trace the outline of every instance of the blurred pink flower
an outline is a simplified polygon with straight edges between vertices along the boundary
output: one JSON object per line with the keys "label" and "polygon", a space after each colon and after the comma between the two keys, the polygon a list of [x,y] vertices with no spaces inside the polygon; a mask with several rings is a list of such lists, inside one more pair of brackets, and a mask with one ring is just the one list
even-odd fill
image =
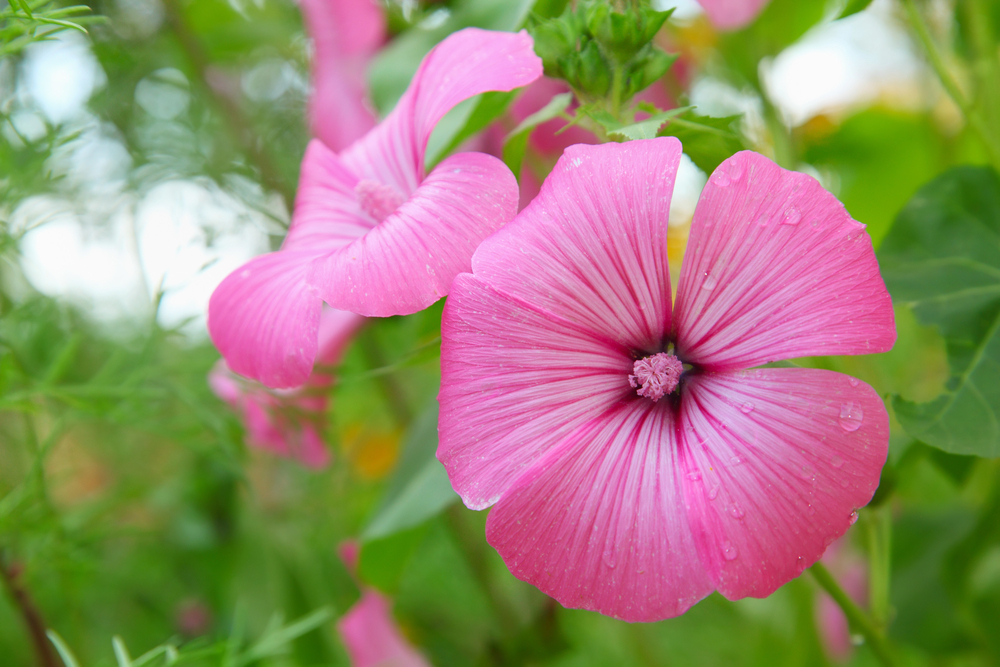
{"label": "blurred pink flower", "polygon": [[299,0],[307,31],[314,44],[314,55],[312,63],[312,91],[308,104],[308,115],[312,134],[334,151],[341,151],[375,126],[376,120],[368,101],[366,70],[371,59],[386,39],[386,23],[383,9],[377,0]]}
{"label": "blurred pink flower", "polygon": [[[352,667],[429,667],[429,663],[405,640],[392,616],[390,601],[374,589],[362,586],[362,598],[338,620],[337,627],[350,656]],[[338,553],[350,572],[355,573],[361,545],[353,540],[348,540],[338,545]]]}
{"label": "blurred pink flower", "polygon": [[785,170],[752,151],[739,153],[721,164],[707,183],[695,213],[675,305],[671,305],[666,222],[682,146],[674,137],[567,149],[535,200],[510,223],[483,243],[472,258],[473,273],[457,276],[443,314],[441,410],[438,453],[455,489],[471,509],[489,507],[486,535],[513,573],[570,607],[581,607],[633,622],[675,617],[715,589],[730,599],[766,596],[819,558],[828,544],[848,528],[853,511],[870,500],[888,449],[888,416],[880,398],[867,384],[832,371],[798,368],[750,368],[787,357],[885,352],[895,340],[893,313],[867,232],[813,178]]}
{"label": "blurred pink flower", "polygon": [[[867,607],[868,589],[867,563],[852,547],[845,536],[831,543],[822,557],[822,561],[847,594],[862,608]],[[826,592],[821,592],[816,601],[816,611],[820,638],[829,655],[838,662],[847,662],[853,650],[849,625],[846,616],[834,600]]]}
{"label": "blurred pink flower", "polygon": [[708,16],[713,25],[722,30],[734,30],[744,27],[753,21],[771,0],[697,0]]}
{"label": "blurred pink flower", "polygon": [[[335,379],[325,370],[313,372],[303,387],[292,390],[270,390],[256,382],[246,380],[233,373],[222,359],[218,361],[209,374],[209,384],[215,394],[227,403],[242,417],[247,433],[248,444],[280,455],[297,459],[310,468],[321,468],[329,463],[330,455],[321,437],[328,401],[328,389]],[[365,318],[348,312],[325,309],[322,314],[319,330],[319,349],[318,360],[322,365],[331,366],[339,362],[348,342],[364,322]]]}
{"label": "blurred pink flower", "polygon": [[511,219],[516,211],[518,192],[515,179],[499,159],[479,153],[463,153],[447,157],[427,176],[424,170],[424,152],[433,127],[450,109],[463,100],[485,91],[508,90],[528,84],[541,74],[542,65],[526,32],[511,34],[469,28],[450,35],[425,57],[406,92],[386,119],[339,155],[317,140],[310,142],[304,158],[292,225],[281,250],[255,258],[228,276],[211,296],[208,331],[232,370],[272,387],[296,387],[308,377],[317,348],[316,335],[322,299],[335,308],[370,316],[406,314],[421,310],[448,293],[454,275],[470,268],[470,258],[481,240]]}

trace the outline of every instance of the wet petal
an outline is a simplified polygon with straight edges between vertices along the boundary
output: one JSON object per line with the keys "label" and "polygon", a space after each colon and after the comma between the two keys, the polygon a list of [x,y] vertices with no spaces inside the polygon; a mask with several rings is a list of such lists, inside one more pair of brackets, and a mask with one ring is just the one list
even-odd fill
{"label": "wet petal", "polygon": [[852,220],[840,202],[809,175],[784,170],[763,156],[746,150],[725,161],[711,176],[697,205],[682,268],[675,309],[679,354],[686,362],[700,364],[714,370],[732,370],[803,356],[885,352],[895,341],[894,315],[865,226]]}
{"label": "wet petal", "polygon": [[322,303],[315,290],[304,279],[310,261],[316,256],[308,252],[280,251],[257,257],[229,275],[212,294],[209,305],[208,329],[212,340],[234,372],[274,388],[284,388],[302,385],[309,376],[317,351],[318,328]]}
{"label": "wet petal", "polygon": [[880,472],[887,455],[889,424],[883,402],[871,387],[852,378],[828,370],[798,369],[766,369],[696,376],[686,383],[681,403],[682,468],[686,471],[685,484],[689,518],[701,557],[718,590],[730,599],[766,596],[817,561],[831,542],[844,533],[856,518],[854,511],[868,503],[878,485]]}
{"label": "wet petal", "polygon": [[596,416],[537,462],[508,490],[489,514],[486,536],[516,576],[538,587],[567,607],[588,609],[628,621],[651,621],[677,616],[711,592],[713,587],[700,562],[684,510],[672,412],[665,406],[657,406],[645,401],[633,401]]}
{"label": "wet petal", "polygon": [[442,382],[438,458],[445,465],[454,488],[470,508],[481,509],[494,503],[517,476],[569,433],[634,392],[626,379],[634,363],[624,348],[596,337],[577,325],[499,292],[472,275],[462,274],[456,278],[442,318]]}
{"label": "wet petal", "polygon": [[428,176],[412,196],[367,235],[316,261],[310,279],[326,302],[335,308],[378,317],[413,313],[425,308],[447,294],[455,275],[470,268],[470,258],[481,241],[514,217],[518,195],[516,180],[504,164],[495,158],[481,153],[464,153],[447,158]]}
{"label": "wet petal", "polygon": [[567,149],[543,185],[540,195],[510,224],[482,244],[473,258],[474,274],[498,289],[635,349],[658,352],[670,329],[671,295],[667,257],[667,225],[674,180],[681,153],[680,143],[672,137],[646,141],[594,146],[577,145]]}

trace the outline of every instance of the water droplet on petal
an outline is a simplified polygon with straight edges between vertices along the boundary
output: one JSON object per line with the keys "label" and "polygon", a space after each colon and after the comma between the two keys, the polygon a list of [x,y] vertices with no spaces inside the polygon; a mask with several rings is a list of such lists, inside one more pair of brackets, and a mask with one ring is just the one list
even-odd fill
{"label": "water droplet on petal", "polygon": [[729,174],[723,169],[719,168],[714,172],[712,179],[715,184],[721,187],[729,186],[731,180]]}
{"label": "water droplet on petal", "polygon": [[855,387],[856,387],[860,384],[860,380],[857,380],[859,379],[853,377],[849,377],[848,379],[850,386]]}
{"label": "water droplet on petal", "polygon": [[735,502],[733,502],[730,507],[730,513],[733,517],[737,519],[741,519],[744,517],[745,513],[739,504]]}
{"label": "water droplet on petal", "polygon": [[861,427],[863,418],[863,410],[860,404],[853,402],[847,402],[842,405],[839,417],[840,426],[846,431],[851,432],[857,431]]}
{"label": "water droplet on petal", "polygon": [[782,221],[783,224],[794,225],[798,224],[801,219],[801,214],[795,207],[789,207],[784,213]]}
{"label": "water droplet on petal", "polygon": [[838,469],[843,467],[845,460],[840,456],[835,454],[831,459],[831,464],[833,467]]}
{"label": "water droplet on petal", "polygon": [[698,482],[701,481],[702,477],[701,473],[698,471],[692,471],[687,474],[688,479],[694,482]]}
{"label": "water droplet on petal", "polygon": [[858,513],[855,509],[850,515],[849,519],[849,523],[850,525],[854,525],[857,521],[859,517]]}
{"label": "water droplet on petal", "polygon": [[799,474],[800,478],[807,481],[815,481],[815,476],[811,468],[805,464],[800,467]]}
{"label": "water droplet on petal", "polygon": [[739,456],[735,456],[730,459],[732,466],[736,466],[740,465],[743,461],[742,460]]}
{"label": "water droplet on petal", "polygon": [[810,515],[815,515],[816,511],[815,507],[810,503],[811,504],[807,504],[807,513]]}
{"label": "water droplet on petal", "polygon": [[704,279],[702,286],[702,289],[711,290],[715,288],[718,282],[716,277],[712,275],[706,273]]}
{"label": "water droplet on petal", "polygon": [[708,493],[709,500],[715,500],[718,495],[719,491],[719,486],[717,485],[711,488]]}
{"label": "water droplet on petal", "polygon": [[616,555],[614,549],[610,547],[604,549],[603,556],[603,561],[607,567],[612,568],[616,567]]}
{"label": "water droplet on petal", "polygon": [[741,412],[745,414],[749,414],[753,411],[755,407],[752,402],[744,402],[740,408]]}
{"label": "water droplet on petal", "polygon": [[723,543],[722,548],[722,552],[724,557],[727,561],[731,561],[735,560],[738,556],[738,551],[737,547],[732,544],[728,540]]}
{"label": "water droplet on petal", "polygon": [[733,160],[728,165],[728,174],[731,181],[736,182],[742,178],[744,171],[743,165],[741,162]]}

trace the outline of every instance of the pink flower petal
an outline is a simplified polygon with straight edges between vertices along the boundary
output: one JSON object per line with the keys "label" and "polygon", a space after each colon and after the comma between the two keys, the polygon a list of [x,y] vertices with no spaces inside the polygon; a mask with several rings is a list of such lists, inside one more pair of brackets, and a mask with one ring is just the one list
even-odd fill
{"label": "pink flower petal", "polygon": [[503,163],[487,154],[464,153],[449,157],[439,164],[407,201],[365,236],[316,261],[309,280],[317,287],[322,298],[333,307],[366,315],[380,317],[413,313],[425,308],[447,294],[456,274],[470,269],[470,258],[481,241],[511,219],[516,214],[518,194],[516,180]]}
{"label": "pink flower petal", "polygon": [[429,667],[429,663],[409,644],[401,634],[392,616],[388,600],[376,591],[369,589],[364,592],[360,600],[343,616],[337,621],[337,628],[345,644],[353,667]]}
{"label": "pink flower petal", "polygon": [[404,195],[412,193],[423,178],[425,148],[431,133],[438,121],[459,102],[486,91],[508,91],[529,84],[542,74],[542,62],[534,53],[532,38],[524,31],[515,34],[467,28],[450,35],[433,49],[424,59],[405,93],[388,117],[371,132],[346,150],[342,156],[346,165],[358,176],[391,186]]}
{"label": "pink flower petal", "polygon": [[475,275],[502,291],[568,319],[634,349],[657,351],[670,331],[670,287],[667,254],[667,219],[681,147],[674,137],[596,146],[576,145],[567,149],[542,187],[541,193],[516,219],[481,245],[472,260]]}
{"label": "pink flower petal", "polygon": [[814,355],[864,354],[888,351],[896,339],[891,301],[882,281],[870,238],[861,224],[852,220],[840,202],[811,177],[783,169],[759,154],[743,151],[723,162],[710,177],[697,206],[681,272],[675,310],[678,350],[684,360],[716,370],[734,370],[783,359]]}
{"label": "pink flower petal", "polygon": [[523,470],[572,431],[635,391],[626,381],[633,363],[626,349],[609,340],[595,336],[582,327],[497,291],[476,277],[464,273],[456,278],[442,318],[442,379],[438,458],[445,465],[453,486],[467,506],[478,510],[492,505]]}
{"label": "pink flower petal", "polygon": [[344,166],[339,156],[318,140],[312,140],[307,147],[302,164],[292,223],[281,249],[286,250],[304,249],[319,254],[342,247],[365,234],[379,223],[361,209],[355,191],[360,180]]}
{"label": "pink flower petal", "polygon": [[308,34],[314,42],[315,51],[312,66],[312,78],[313,90],[309,100],[308,113],[313,134],[336,152],[345,148],[375,126],[375,117],[367,102],[366,66],[385,38],[385,18],[381,6],[374,0],[300,0]]}
{"label": "pink flower petal", "polygon": [[856,510],[869,502],[879,482],[879,475],[886,458],[889,431],[888,416],[881,399],[870,386],[832,371],[805,369],[762,369],[730,373],[708,374],[693,377],[685,384],[680,417],[686,505],[701,559],[718,590],[730,599],[766,596],[818,560],[829,544],[849,528]]}
{"label": "pink flower petal", "polygon": [[632,401],[598,415],[534,464],[506,493],[489,514],[486,536],[516,576],[538,587],[567,607],[588,609],[628,621],[651,621],[677,616],[711,592],[713,587],[701,564],[685,514],[678,451],[672,412],[645,401]]}
{"label": "pink flower petal", "polygon": [[309,376],[317,350],[317,339],[321,302],[315,290],[303,280],[313,254],[307,252],[283,251],[258,256],[229,275],[212,294],[209,305],[208,327],[211,338],[233,371],[276,388],[295,387],[303,384]]}
{"label": "pink flower petal", "polygon": [[[332,365],[340,361],[348,344],[361,327],[365,324],[368,319],[348,311],[326,308],[322,310],[318,333],[318,346],[317,363]],[[309,385],[313,384],[311,377]]]}
{"label": "pink flower petal", "polygon": [[698,0],[704,9],[713,25],[722,30],[733,30],[743,27],[752,22],[768,3],[771,0]]}

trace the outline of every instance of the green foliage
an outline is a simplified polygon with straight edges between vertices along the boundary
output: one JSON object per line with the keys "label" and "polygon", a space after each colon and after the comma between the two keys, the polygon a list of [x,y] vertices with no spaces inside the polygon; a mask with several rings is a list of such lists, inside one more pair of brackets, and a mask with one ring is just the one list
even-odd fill
{"label": "green foliage", "polygon": [[531,132],[534,128],[564,113],[571,103],[573,97],[571,93],[565,93],[554,96],[543,108],[524,119],[519,125],[506,136],[503,148],[503,160],[515,175],[521,175],[521,168]]}
{"label": "green foliage", "polygon": [[879,252],[883,275],[896,303],[910,305],[921,323],[936,326],[944,337],[951,372],[943,394],[931,402],[915,403],[897,397],[893,402],[896,415],[908,433],[925,442],[952,453],[1000,456],[1000,180],[990,168],[961,167],[951,170],[922,188],[901,212]]}
{"label": "green foliage", "polygon": [[90,15],[91,10],[88,5],[61,6],[57,3],[46,0],[11,0],[0,12],[0,58],[18,53],[31,43],[48,39],[57,32],[70,29],[86,33],[85,25],[100,21],[102,17]]}
{"label": "green foliage", "polygon": [[692,108],[688,107],[678,116],[670,119],[668,124],[659,132],[659,136],[676,136],[681,142],[685,152],[700,169],[709,175],[723,161],[744,148],[744,141],[738,127],[740,116],[718,117],[697,115]]}
{"label": "green foliage", "polygon": [[584,101],[593,102],[606,100],[614,111],[666,73],[676,58],[652,44],[652,39],[672,12],[656,12],[643,3],[628,4],[621,13],[602,2],[589,0],[567,8],[559,17],[547,19],[536,18],[530,28],[538,55],[542,58],[546,75],[566,80]]}

